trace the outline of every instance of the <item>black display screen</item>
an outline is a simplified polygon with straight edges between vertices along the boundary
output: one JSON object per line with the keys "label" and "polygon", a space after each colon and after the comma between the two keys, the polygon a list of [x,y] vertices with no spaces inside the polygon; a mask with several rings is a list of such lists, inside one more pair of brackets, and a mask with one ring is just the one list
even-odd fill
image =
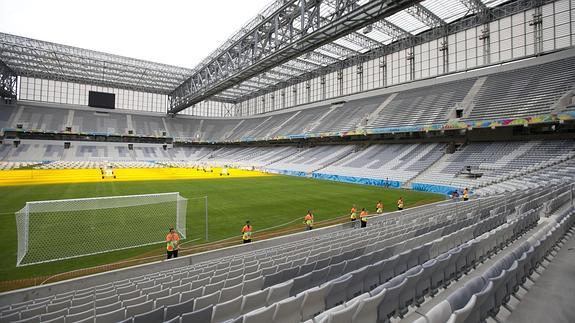
{"label": "black display screen", "polygon": [[111,109],[115,109],[115,94],[113,93],[105,93],[101,92],[89,91],[89,106],[92,107],[104,108]]}

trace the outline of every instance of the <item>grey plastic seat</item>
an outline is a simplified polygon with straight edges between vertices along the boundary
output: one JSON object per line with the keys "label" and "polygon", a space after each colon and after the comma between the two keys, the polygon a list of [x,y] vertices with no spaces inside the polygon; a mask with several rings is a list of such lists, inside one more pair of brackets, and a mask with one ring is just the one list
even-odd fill
{"label": "grey plastic seat", "polygon": [[244,276],[244,281],[253,279],[262,276],[262,271],[260,270],[258,270],[250,273],[246,273]]}
{"label": "grey plastic seat", "polygon": [[210,278],[211,277],[204,277],[206,278],[196,280],[191,282],[192,283],[191,287],[191,291],[192,290],[196,289],[200,287],[204,287],[205,285],[209,284]]}
{"label": "grey plastic seat", "polygon": [[299,267],[291,267],[293,268],[289,268],[282,270],[282,280],[285,281],[290,280],[296,277],[298,273],[299,269]]}
{"label": "grey plastic seat", "polygon": [[166,307],[172,305],[176,304],[180,302],[180,294],[174,294],[172,295],[171,295],[155,299],[155,306],[156,308],[162,306]]}
{"label": "grey plastic seat", "polygon": [[290,297],[278,302],[273,318],[273,322],[280,323],[299,323],[301,320],[301,314],[300,310],[305,296],[302,292],[300,294],[294,297]]}
{"label": "grey plastic seat", "polygon": [[258,291],[243,296],[242,306],[241,313],[244,314],[262,306],[266,304],[268,292],[268,288],[264,290]]}
{"label": "grey plastic seat", "polygon": [[293,283],[292,287],[290,291],[290,296],[294,296],[312,287],[311,284],[311,277],[312,273],[310,272],[300,276],[299,276],[293,279]]}
{"label": "grey plastic seat", "polygon": [[327,275],[326,281],[329,281],[336,278],[340,277],[344,272],[347,263],[348,262],[345,261],[338,263],[328,266],[329,269]]}
{"label": "grey plastic seat", "polygon": [[144,313],[148,312],[154,309],[154,302],[155,301],[151,300],[143,303],[130,306],[126,307],[126,317],[130,317]]}
{"label": "grey plastic seat", "polygon": [[252,311],[248,313],[243,316],[243,323],[266,323],[271,322],[273,321],[273,317],[276,309],[276,305],[275,304],[270,306]]}
{"label": "grey plastic seat", "polygon": [[154,300],[158,298],[163,298],[161,297],[169,296],[170,292],[169,289],[165,289],[156,292],[150,293],[148,295],[148,300]]}
{"label": "grey plastic seat", "polygon": [[250,280],[245,280],[243,284],[242,293],[244,295],[250,294],[257,291],[261,290],[263,288],[264,278],[261,276],[258,277]]}
{"label": "grey plastic seat", "polygon": [[394,275],[396,276],[401,274],[408,270],[408,260],[412,254],[413,250],[409,249],[400,253],[398,256],[399,258],[394,268]]}
{"label": "grey plastic seat", "polygon": [[345,323],[352,322],[353,316],[354,315],[356,311],[358,306],[358,302],[354,302],[352,305],[344,307],[341,309],[332,312],[327,315],[327,323]]}
{"label": "grey plastic seat", "polygon": [[213,314],[213,304],[202,309],[192,312],[181,315],[181,319],[180,322],[183,323],[190,323],[207,322],[211,322],[211,321]]}
{"label": "grey plastic seat", "polygon": [[135,298],[140,296],[140,290],[135,290],[133,291],[121,294],[118,295],[120,301],[124,301],[126,300]]}
{"label": "grey plastic seat", "polygon": [[243,283],[243,276],[240,275],[232,278],[228,278],[224,283],[224,288],[226,288],[238,285]]}
{"label": "grey plastic seat", "polygon": [[83,312],[72,314],[66,316],[66,322],[75,322],[83,320],[89,318],[93,317],[93,312],[94,314],[93,308],[92,310],[88,310]]}
{"label": "grey plastic seat", "polygon": [[416,288],[418,281],[422,278],[423,270],[422,266],[418,265],[418,266],[412,268],[405,273],[405,282],[403,288],[399,295],[399,315],[405,315],[408,310],[408,306],[414,303],[416,296]]}
{"label": "grey plastic seat", "polygon": [[213,309],[212,319],[212,323],[216,323],[223,322],[234,318],[240,315],[243,297],[239,296],[234,299],[224,302],[217,304]]}
{"label": "grey plastic seat", "polygon": [[[16,321],[11,321],[14,323],[40,323],[40,316],[42,315],[37,315],[33,316]],[[0,319],[3,323],[3,317],[0,317]],[[8,322],[7,320],[6,322]]]}
{"label": "grey plastic seat", "polygon": [[122,301],[122,306],[125,307],[143,303],[147,301],[147,295],[143,295],[138,297],[129,299]]}
{"label": "grey plastic seat", "polygon": [[304,299],[302,305],[302,321],[310,319],[325,310],[325,299],[327,291],[328,291],[326,287],[330,287],[326,285],[325,286],[321,286],[310,289],[304,293]]}
{"label": "grey plastic seat", "polygon": [[275,272],[275,273],[264,276],[264,279],[263,288],[265,288],[278,284],[282,282],[282,278],[283,274],[282,272]]}
{"label": "grey plastic seat", "polygon": [[228,301],[234,299],[239,296],[242,295],[243,284],[240,283],[240,284],[222,289],[221,292],[219,301],[220,303]]}
{"label": "grey plastic seat", "polygon": [[301,266],[300,267],[298,272],[298,276],[300,276],[304,275],[313,271],[315,266],[315,262],[311,262],[313,263],[308,263]]}
{"label": "grey plastic seat", "polygon": [[[94,306],[93,302],[89,302],[81,305],[75,306],[69,308],[69,315],[71,315],[87,311],[88,310],[93,310]],[[146,296],[142,296],[144,297],[140,297],[141,301],[144,302],[146,301]]]}
{"label": "grey plastic seat", "polygon": [[415,296],[415,304],[418,305],[423,304],[425,296],[431,293],[431,277],[435,270],[435,267],[437,263],[436,259],[431,259],[426,262],[421,266],[423,270],[421,276],[416,285]]}
{"label": "grey plastic seat", "polygon": [[475,322],[480,321],[484,321],[490,314],[493,307],[495,307],[493,281],[487,281],[484,289],[479,292],[474,294],[477,298],[476,299],[476,304],[469,316]]}
{"label": "grey plastic seat", "polygon": [[219,282],[211,284],[204,286],[204,294],[211,294],[222,289],[224,285],[224,281],[219,281]]}
{"label": "grey plastic seat", "polygon": [[183,292],[190,291],[191,289],[191,283],[192,282],[188,283],[170,288],[170,294],[182,293]]}
{"label": "grey plastic seat", "polygon": [[339,278],[340,279],[332,280],[326,284],[329,285],[328,290],[325,297],[326,308],[329,309],[342,304],[348,300],[348,288],[352,280],[352,276],[349,274]]}
{"label": "grey plastic seat", "polygon": [[118,309],[122,307],[122,302],[118,301],[118,302],[107,305],[106,306],[98,307],[95,310],[95,315],[102,314],[117,310]]}
{"label": "grey plastic seat", "polygon": [[399,255],[396,255],[390,258],[386,259],[385,259],[380,272],[380,284],[382,284],[386,282],[395,276],[394,271],[395,266],[396,264],[399,260]]}
{"label": "grey plastic seat", "polygon": [[312,271],[311,279],[310,284],[313,286],[317,286],[324,283],[326,281],[328,272],[329,271],[329,267],[328,267],[321,269]]}
{"label": "grey plastic seat", "polygon": [[75,321],[75,323],[94,323],[95,318],[94,318],[93,314],[92,316],[86,318],[78,321]]}
{"label": "grey plastic seat", "polygon": [[476,304],[477,296],[472,294],[469,300],[465,306],[457,310],[454,310],[450,318],[449,323],[464,323],[469,322],[468,318],[469,318],[472,311]]}
{"label": "grey plastic seat", "polygon": [[40,320],[43,321],[47,321],[60,317],[62,317],[69,314],[69,309],[66,308],[56,311],[49,312],[45,314],[41,315]]}
{"label": "grey plastic seat", "polygon": [[266,302],[267,305],[270,305],[276,302],[289,297],[289,294],[291,289],[293,285],[293,280],[290,280],[284,283],[275,285],[270,287],[269,290]]}
{"label": "grey plastic seat", "polygon": [[160,307],[155,309],[151,311],[136,315],[133,318],[133,323],[147,323],[162,322],[164,319],[164,307],[162,306]]}
{"label": "grey plastic seat", "polygon": [[443,300],[432,308],[432,309],[425,314],[425,316],[415,321],[416,323],[425,322],[435,323],[436,322],[447,322],[451,316],[452,312],[449,302]]}
{"label": "grey plastic seat", "polygon": [[372,291],[374,294],[378,292],[382,289],[386,289],[384,299],[380,303],[378,309],[378,322],[386,322],[392,317],[397,315],[400,307],[399,300],[399,296],[402,291],[406,281],[405,277],[402,275],[392,279],[386,283],[377,288]]}
{"label": "grey plastic seat", "polygon": [[349,284],[347,290],[347,299],[351,299],[362,294],[368,290],[364,291],[364,278],[367,272],[367,266],[365,266],[350,273],[351,277],[352,276]]}
{"label": "grey plastic seat", "polygon": [[353,316],[353,322],[362,323],[377,322],[378,314],[378,308],[380,304],[384,298],[387,290],[383,288],[378,290],[378,292],[369,294],[365,297],[359,300],[356,312]]}
{"label": "grey plastic seat", "polygon": [[95,320],[96,323],[114,323],[119,322],[125,319],[125,312],[126,312],[124,308],[120,308],[120,309],[102,314],[96,315]]}
{"label": "grey plastic seat", "polygon": [[445,269],[449,263],[451,258],[451,253],[444,253],[436,258],[437,263],[436,263],[434,271],[431,276],[431,295],[435,295],[440,287],[444,285],[446,279],[445,276]]}
{"label": "grey plastic seat", "polygon": [[201,309],[210,305],[214,305],[218,302],[220,295],[220,291],[216,291],[216,292],[199,297],[195,299],[194,306],[194,311],[200,310]]}
{"label": "grey plastic seat", "polygon": [[41,322],[46,323],[65,323],[66,321],[66,316],[59,316],[57,317],[52,318],[48,319],[45,319],[45,320],[41,318]]}
{"label": "grey plastic seat", "polygon": [[69,308],[71,305],[71,300],[68,300],[64,301],[55,303],[51,303],[47,305],[47,312],[54,312],[65,308]]}
{"label": "grey plastic seat", "polygon": [[380,277],[380,273],[382,269],[384,263],[384,259],[370,265],[367,267],[363,282],[363,289],[366,293],[372,290],[377,287],[380,283],[379,279]]}
{"label": "grey plastic seat", "polygon": [[204,293],[204,288],[202,287],[200,287],[186,292],[182,292],[180,295],[180,302],[182,302],[190,300],[195,299],[202,296]]}
{"label": "grey plastic seat", "polygon": [[191,299],[177,304],[171,305],[166,307],[165,312],[165,319],[168,320],[179,316],[185,313],[193,312],[194,304],[195,299]]}

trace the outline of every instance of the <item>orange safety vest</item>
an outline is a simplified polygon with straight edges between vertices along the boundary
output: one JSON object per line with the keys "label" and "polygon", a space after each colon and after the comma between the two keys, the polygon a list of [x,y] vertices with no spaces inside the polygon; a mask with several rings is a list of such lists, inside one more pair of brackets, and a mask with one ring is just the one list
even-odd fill
{"label": "orange safety vest", "polygon": [[167,247],[166,247],[168,251],[178,250],[178,243],[180,239],[179,235],[176,233],[169,233],[166,237]]}
{"label": "orange safety vest", "polygon": [[367,222],[367,218],[368,214],[367,211],[362,211],[360,214],[361,221],[366,222]]}
{"label": "orange safety vest", "polygon": [[309,226],[313,225],[313,215],[309,214],[307,214],[304,219],[305,224]]}
{"label": "orange safety vest", "polygon": [[247,240],[251,239],[252,229],[252,227],[247,225],[243,225],[245,226],[242,229],[242,236],[243,240]]}
{"label": "orange safety vest", "polygon": [[351,216],[350,214],[351,219],[354,219],[354,221],[357,217],[357,211],[355,207],[352,207],[351,210]]}

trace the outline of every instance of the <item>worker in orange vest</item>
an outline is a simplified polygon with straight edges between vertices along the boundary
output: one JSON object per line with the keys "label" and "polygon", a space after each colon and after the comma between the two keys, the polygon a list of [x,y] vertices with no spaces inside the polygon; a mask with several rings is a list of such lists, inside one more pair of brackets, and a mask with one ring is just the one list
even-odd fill
{"label": "worker in orange vest", "polygon": [[250,221],[246,221],[246,223],[241,230],[243,243],[249,243],[251,242],[252,232],[252,226],[250,225]]}
{"label": "worker in orange vest", "polygon": [[376,213],[378,214],[382,214],[383,212],[384,207],[382,202],[380,201],[382,200],[379,200],[376,205]]}
{"label": "worker in orange vest", "polygon": [[468,201],[469,199],[469,192],[468,188],[465,188],[463,191],[463,199],[464,201]]}
{"label": "worker in orange vest", "polygon": [[404,202],[402,197],[401,196],[397,202],[397,206],[398,210],[403,210],[404,206]]}
{"label": "worker in orange vest", "polygon": [[312,210],[308,210],[308,211],[305,217],[304,218],[304,223],[306,226],[306,230],[312,230],[313,228],[314,217],[311,211]]}
{"label": "worker in orange vest", "polygon": [[350,220],[353,221],[351,222],[356,221],[357,217],[357,210],[355,205],[353,205],[350,211]]}
{"label": "worker in orange vest", "polygon": [[174,258],[178,257],[178,253],[179,243],[180,238],[177,232],[175,232],[174,228],[170,228],[169,232],[166,237],[167,255],[167,259],[174,257]]}
{"label": "worker in orange vest", "polygon": [[363,228],[367,226],[367,219],[368,213],[366,209],[364,208],[363,207],[360,213],[360,216],[361,228]]}

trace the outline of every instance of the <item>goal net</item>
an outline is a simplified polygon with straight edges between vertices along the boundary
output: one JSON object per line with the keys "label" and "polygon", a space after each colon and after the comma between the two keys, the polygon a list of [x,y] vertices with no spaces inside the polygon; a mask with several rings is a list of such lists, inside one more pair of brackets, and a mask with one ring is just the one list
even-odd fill
{"label": "goal net", "polygon": [[181,239],[186,239],[186,226],[187,200],[176,192],[169,193],[75,199],[27,202],[24,208],[16,213],[16,220],[18,236],[17,266],[29,265],[91,255],[163,242],[171,226],[179,232]]}

